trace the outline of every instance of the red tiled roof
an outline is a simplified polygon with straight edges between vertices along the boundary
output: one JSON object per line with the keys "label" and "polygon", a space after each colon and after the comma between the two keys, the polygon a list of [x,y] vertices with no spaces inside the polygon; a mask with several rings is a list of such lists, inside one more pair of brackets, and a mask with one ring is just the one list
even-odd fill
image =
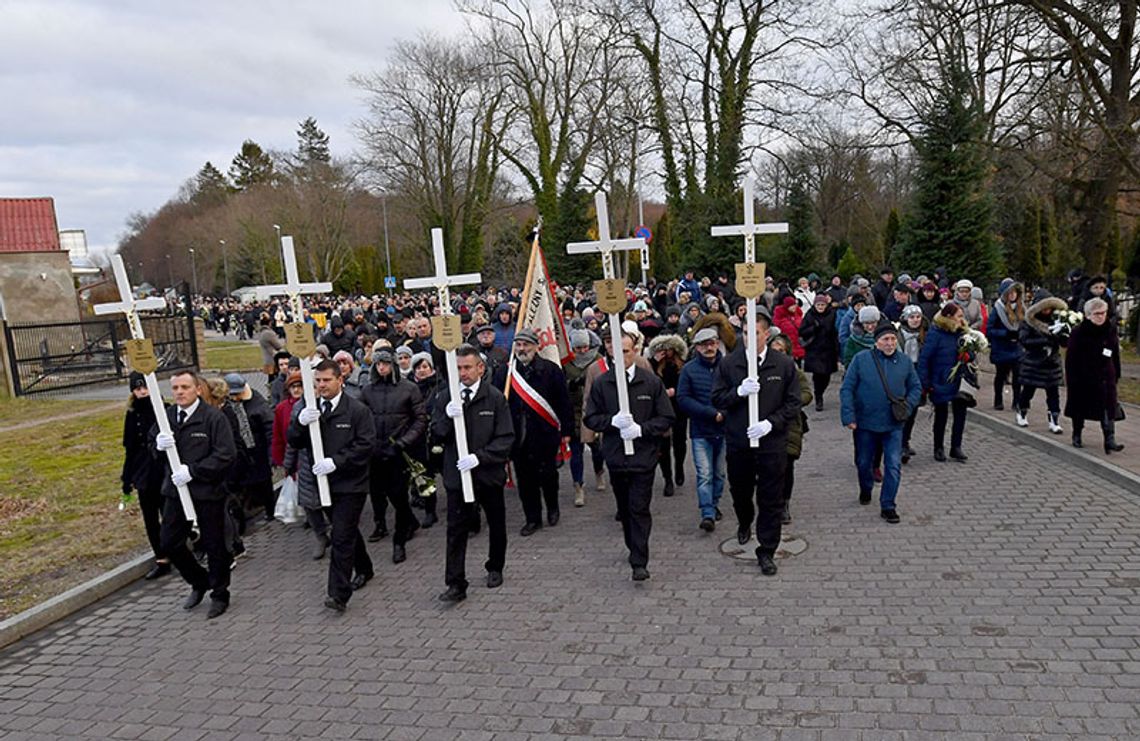
{"label": "red tiled roof", "polygon": [[61,250],[58,228],[52,198],[0,198],[0,253],[57,251]]}

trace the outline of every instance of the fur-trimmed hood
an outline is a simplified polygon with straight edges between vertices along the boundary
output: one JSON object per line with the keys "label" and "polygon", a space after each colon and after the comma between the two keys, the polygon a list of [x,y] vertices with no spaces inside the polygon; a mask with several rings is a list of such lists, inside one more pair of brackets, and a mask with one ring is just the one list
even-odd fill
{"label": "fur-trimmed hood", "polygon": [[933,324],[937,328],[949,333],[954,334],[964,333],[969,327],[965,324],[954,319],[956,318],[944,316],[940,313],[934,317]]}
{"label": "fur-trimmed hood", "polygon": [[658,335],[649,342],[648,349],[648,356],[653,357],[658,350],[672,349],[677,356],[683,361],[687,360],[689,348],[687,344],[679,335]]}
{"label": "fur-trimmed hood", "polygon": [[1051,309],[1054,311],[1069,309],[1067,305],[1062,299],[1050,296],[1037,301],[1028,307],[1025,317],[1025,322],[1038,332],[1046,335],[1050,334],[1048,325],[1043,321],[1039,317],[1042,312]]}

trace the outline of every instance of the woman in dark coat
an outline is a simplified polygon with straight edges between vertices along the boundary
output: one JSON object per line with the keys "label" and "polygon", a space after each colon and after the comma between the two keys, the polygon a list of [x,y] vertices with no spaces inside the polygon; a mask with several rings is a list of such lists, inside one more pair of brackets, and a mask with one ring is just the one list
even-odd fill
{"label": "woman in dark coat", "polygon": [[1067,309],[1067,304],[1043,289],[1039,289],[1034,298],[1034,303],[1029,306],[1019,330],[1019,343],[1023,351],[1019,364],[1019,379],[1021,383],[1021,393],[1018,397],[1016,423],[1022,427],[1028,426],[1028,414],[1032,397],[1037,389],[1045,389],[1050,433],[1059,434],[1063,431],[1059,423],[1060,412],[1059,389],[1063,380],[1063,370],[1060,349],[1066,342],[1064,328],[1056,324],[1053,315],[1055,311]]}
{"label": "woman in dark coat", "polygon": [[[959,394],[963,374],[960,369],[954,370],[959,360],[959,340],[969,329],[961,305],[952,302],[945,305],[937,314],[920,352],[917,368],[923,389],[927,390],[935,412],[933,430],[935,461],[946,461],[944,446],[945,430],[951,409],[953,414],[950,449],[950,457],[960,462],[966,461],[967,457],[961,448],[966,424],[967,402]],[[965,362],[974,362],[972,356]]]}
{"label": "woman in dark coat", "polygon": [[1007,278],[1000,283],[998,299],[994,303],[987,326],[986,335],[990,343],[990,359],[995,368],[993,409],[1004,410],[1003,393],[1006,380],[1010,379],[1012,388],[1014,407],[1019,396],[1020,389],[1018,364],[1020,359],[1021,349],[1018,342],[1021,323],[1024,317],[1024,287],[1019,283]]}
{"label": "woman in dark coat", "polygon": [[805,352],[803,370],[812,375],[816,411],[823,411],[823,396],[829,384],[831,376],[837,371],[839,356],[838,329],[836,325],[834,309],[830,306],[830,295],[822,291],[815,296],[812,308],[803,318],[799,331],[800,340]]}
{"label": "woman in dark coat", "polygon": [[1085,419],[1100,422],[1104,436],[1105,454],[1122,451],[1123,446],[1115,442],[1115,418],[1117,406],[1117,381],[1120,376],[1120,348],[1116,329],[1108,319],[1110,308],[1104,299],[1092,298],[1084,304],[1084,320],[1072,331],[1065,360],[1065,369],[1068,391],[1064,414],[1073,420],[1072,445],[1079,448],[1083,446],[1081,436]]}
{"label": "woman in dark coat", "polygon": [[156,422],[145,379],[140,373],[132,372],[129,378],[131,396],[125,417],[122,443],[126,454],[121,474],[122,492],[127,496],[132,489],[136,490],[147,536],[155,557],[155,563],[146,574],[145,579],[156,579],[170,572],[171,566],[161,547],[161,526],[163,467],[151,454],[148,445],[148,434]]}
{"label": "woman in dark coat", "polygon": [[649,341],[648,352],[651,366],[664,385],[674,411],[675,418],[670,433],[659,440],[659,465],[664,481],[664,497],[674,496],[675,487],[684,484],[684,465],[686,453],[688,418],[677,404],[676,391],[682,369],[688,356],[688,345],[679,336],[661,336]]}

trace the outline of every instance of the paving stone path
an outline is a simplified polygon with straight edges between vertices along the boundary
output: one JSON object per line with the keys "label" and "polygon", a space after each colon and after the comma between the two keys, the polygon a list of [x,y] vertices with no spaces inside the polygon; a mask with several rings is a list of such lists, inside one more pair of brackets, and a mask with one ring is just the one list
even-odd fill
{"label": "paving stone path", "polygon": [[676,498],[655,497],[649,582],[631,583],[610,493],[591,493],[586,508],[574,509],[565,490],[562,524],[521,539],[518,499],[508,492],[510,535],[505,586],[492,593],[480,581],[486,530],[469,548],[470,598],[450,608],[434,600],[442,588],[443,526],[424,531],[409,544],[409,561],[393,567],[388,540],[370,546],[379,574],[339,616],[322,607],[326,565],[310,562],[308,532],[276,523],[257,534],[234,576],[232,608],[222,619],[206,622],[204,606],[186,614],[178,606],[186,590],[179,580],[138,584],[0,653],[0,738],[256,739],[265,738],[508,739],[598,737],[702,739],[1134,738],[1140,735],[1140,495],[1071,468],[1016,440],[973,424],[967,428],[968,464],[935,463],[929,455],[928,417],[922,412],[914,446],[922,452],[904,471],[898,527],[881,522],[876,508],[857,505],[849,437],[830,410],[815,414],[798,473],[790,534],[807,543],[806,550],[782,561],[779,576],[763,578],[754,562],[726,557],[719,546],[735,534],[729,505],[721,528],[711,535],[699,531],[691,472]]}

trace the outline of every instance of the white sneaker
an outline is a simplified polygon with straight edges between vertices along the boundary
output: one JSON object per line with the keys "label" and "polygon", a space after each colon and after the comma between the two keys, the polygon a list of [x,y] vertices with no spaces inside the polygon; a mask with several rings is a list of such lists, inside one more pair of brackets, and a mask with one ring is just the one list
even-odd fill
{"label": "white sneaker", "polygon": [[1027,416],[1020,411],[1016,412],[1016,424],[1020,427],[1027,427],[1028,425]]}
{"label": "white sneaker", "polygon": [[1055,415],[1050,414],[1048,417],[1048,427],[1050,432],[1054,434],[1061,434],[1063,430]]}

